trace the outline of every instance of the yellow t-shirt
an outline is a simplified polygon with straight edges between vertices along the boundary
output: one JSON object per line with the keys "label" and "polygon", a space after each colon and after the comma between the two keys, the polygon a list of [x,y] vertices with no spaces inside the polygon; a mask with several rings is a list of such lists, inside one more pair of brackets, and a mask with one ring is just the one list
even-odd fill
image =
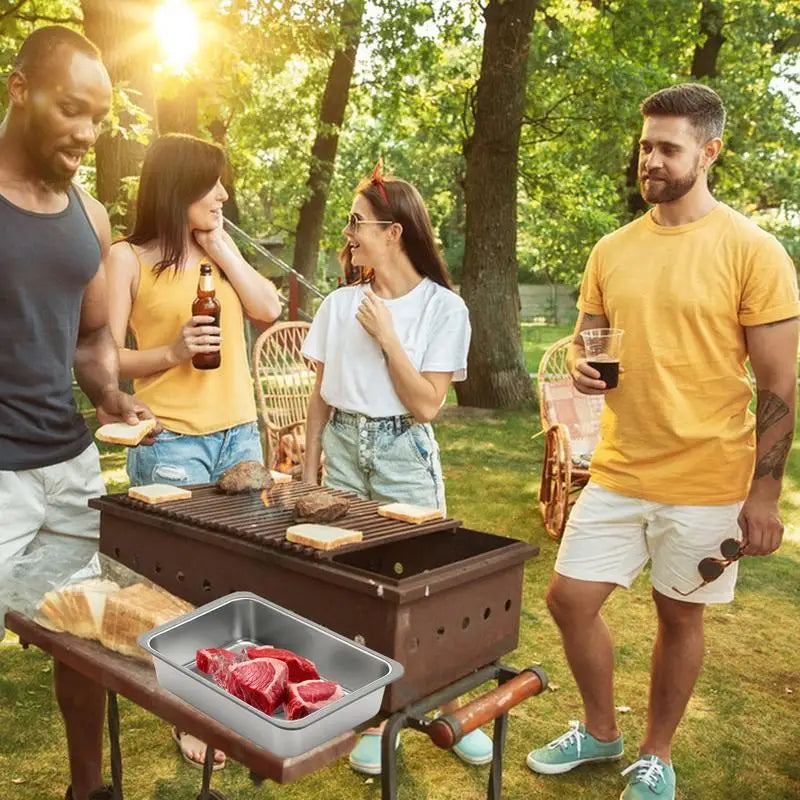
{"label": "yellow t-shirt", "polygon": [[752,393],[745,366],[747,354],[743,327],[775,322],[800,314],[796,274],[788,254],[774,237],[722,203],[700,220],[678,227],[657,226],[649,213],[607,236],[595,246],[586,268],[577,307],[588,314],[604,314],[612,327],[624,329],[619,387],[607,393],[602,422],[602,438],[591,460],[591,477],[600,485],[624,495],[669,504],[704,505],[726,504],[746,498],[752,476],[755,450],[754,419],[748,408]]}
{"label": "yellow t-shirt", "polygon": [[[244,320],[241,302],[233,286],[224,279],[220,270],[214,265],[213,273],[216,296],[220,303],[221,351],[221,366],[213,370],[198,370],[188,361],[152,376],[134,380],[134,394],[151,409],[167,430],[182,434],[201,435],[226,430],[237,425],[256,420],[256,410],[244,331]],[[165,270],[157,280],[151,266],[140,261],[139,283],[128,323],[139,350],[154,348],[173,342],[192,315],[191,308],[197,293],[200,262],[177,272],[173,269]]]}

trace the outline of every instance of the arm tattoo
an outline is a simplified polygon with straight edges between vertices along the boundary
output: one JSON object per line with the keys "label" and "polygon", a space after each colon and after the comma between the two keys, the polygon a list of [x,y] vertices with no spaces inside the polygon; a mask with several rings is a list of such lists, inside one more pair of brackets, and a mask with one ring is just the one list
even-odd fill
{"label": "arm tattoo", "polygon": [[759,479],[770,474],[776,480],[780,480],[782,476],[786,459],[790,450],[793,436],[789,431],[784,437],[774,444],[772,448],[763,456],[757,462],[754,473],[754,478]]}
{"label": "arm tattoo", "polygon": [[757,395],[756,427],[757,437],[761,437],[767,430],[789,414],[789,408],[785,401],[771,391],[766,389],[760,389]]}

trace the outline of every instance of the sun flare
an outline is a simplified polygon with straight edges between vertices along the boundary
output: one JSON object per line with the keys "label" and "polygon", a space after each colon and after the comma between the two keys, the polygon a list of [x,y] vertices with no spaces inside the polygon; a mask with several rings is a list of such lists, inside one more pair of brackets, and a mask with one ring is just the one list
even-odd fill
{"label": "sun flare", "polygon": [[171,71],[178,73],[184,72],[198,48],[198,23],[196,15],[187,0],[166,0],[155,12],[155,27],[162,51],[162,66]]}

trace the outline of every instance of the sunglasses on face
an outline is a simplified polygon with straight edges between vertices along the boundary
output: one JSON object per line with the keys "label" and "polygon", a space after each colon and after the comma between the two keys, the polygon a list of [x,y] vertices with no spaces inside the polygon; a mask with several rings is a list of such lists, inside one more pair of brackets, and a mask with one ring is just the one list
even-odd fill
{"label": "sunglasses on face", "polygon": [[344,229],[357,233],[360,225],[367,224],[392,225],[394,221],[384,220],[369,220],[363,219],[355,214],[352,213],[348,215],[346,228]]}
{"label": "sunglasses on face", "polygon": [[704,558],[699,562],[697,569],[703,582],[686,593],[676,587],[672,587],[674,591],[683,596],[688,596],[692,594],[720,577],[730,564],[740,559],[743,555],[740,542],[732,538],[723,541],[720,546],[720,551],[723,558],[709,557]]}

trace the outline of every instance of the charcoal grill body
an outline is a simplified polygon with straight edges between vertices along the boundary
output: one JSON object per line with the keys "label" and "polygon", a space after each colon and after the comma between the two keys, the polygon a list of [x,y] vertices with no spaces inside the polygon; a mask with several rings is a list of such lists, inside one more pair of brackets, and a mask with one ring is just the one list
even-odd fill
{"label": "charcoal grill body", "polygon": [[350,513],[334,524],[364,532],[363,543],[324,553],[285,542],[285,529],[291,523],[293,503],[301,493],[319,489],[297,482],[271,494],[272,507],[265,509],[258,496],[224,496],[213,487],[196,487],[191,500],[150,507],[121,495],[109,495],[89,502],[101,511],[100,550],[189,602],[199,605],[235,591],[248,590],[401,662],[405,667],[405,677],[387,687],[381,710],[391,713],[494,661],[518,645],[524,562],[538,550],[517,540],[463,528],[456,520],[442,520],[418,526],[378,517],[375,503],[354,498]]}

